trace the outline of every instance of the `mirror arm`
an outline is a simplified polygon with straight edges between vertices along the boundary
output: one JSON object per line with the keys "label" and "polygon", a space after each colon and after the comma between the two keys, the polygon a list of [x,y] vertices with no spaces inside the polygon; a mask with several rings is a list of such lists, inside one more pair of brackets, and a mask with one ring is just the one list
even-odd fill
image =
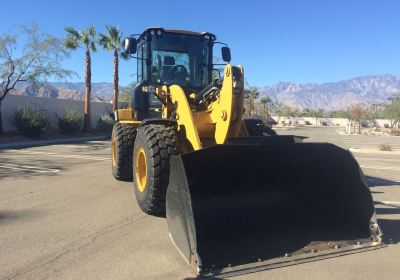
{"label": "mirror arm", "polygon": [[221,42],[214,42],[214,44],[220,44],[226,46],[224,47],[228,47],[229,46],[225,43]]}
{"label": "mirror arm", "polygon": [[149,61],[150,59],[145,58],[141,58],[134,56],[133,57],[130,53],[129,57],[132,58],[136,59],[141,60]]}

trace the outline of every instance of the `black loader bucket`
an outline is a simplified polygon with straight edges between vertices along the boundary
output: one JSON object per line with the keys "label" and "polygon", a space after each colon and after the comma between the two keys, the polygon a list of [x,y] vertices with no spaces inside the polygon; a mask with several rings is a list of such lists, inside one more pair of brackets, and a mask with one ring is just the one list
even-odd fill
{"label": "black loader bucket", "polygon": [[224,145],[219,145],[171,158],[170,182],[167,193],[167,220],[171,238],[178,249],[197,274],[205,276],[219,274],[228,276],[361,251],[374,249],[381,245],[381,233],[377,224],[372,197],[363,174],[350,152],[329,143],[296,143],[296,137],[277,136],[242,138]]}

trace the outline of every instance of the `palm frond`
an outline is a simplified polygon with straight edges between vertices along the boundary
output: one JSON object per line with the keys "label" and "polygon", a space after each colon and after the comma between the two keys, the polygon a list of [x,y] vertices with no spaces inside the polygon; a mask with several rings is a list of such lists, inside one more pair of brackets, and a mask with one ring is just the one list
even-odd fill
{"label": "palm frond", "polygon": [[73,50],[78,48],[79,46],[79,42],[76,37],[72,35],[68,35],[64,42],[64,47],[67,49],[71,49]]}
{"label": "palm frond", "polygon": [[75,49],[79,47],[81,42],[86,48],[87,48],[95,52],[96,50],[96,33],[95,28],[94,26],[90,26],[85,30],[77,30],[70,26],[68,26],[64,28],[65,30],[68,34],[66,39],[64,43],[65,48],[70,49]]}
{"label": "palm frond", "polygon": [[96,42],[95,41],[91,41],[90,44],[90,49],[94,52],[98,51],[97,50],[96,46]]}
{"label": "palm frond", "polygon": [[89,36],[84,32],[82,31],[80,31],[81,36],[81,40],[84,45],[88,47],[90,44]]}
{"label": "palm frond", "polygon": [[129,54],[125,51],[121,51],[120,53],[120,57],[125,60],[129,59]]}
{"label": "palm frond", "polygon": [[79,40],[80,38],[81,37],[79,32],[72,27],[70,26],[66,26],[64,29],[66,32],[75,37]]}
{"label": "palm frond", "polygon": [[121,39],[123,35],[123,33],[118,27],[114,26],[108,26],[106,27],[109,34],[109,38],[112,43],[114,49],[117,49],[121,47]]}
{"label": "palm frond", "polygon": [[112,50],[113,48],[112,44],[111,43],[110,38],[105,35],[106,34],[99,33],[99,38],[97,42],[100,46],[107,50]]}
{"label": "palm frond", "polygon": [[86,30],[85,33],[89,36],[87,37],[95,38],[96,35],[95,26],[91,25],[93,26],[89,26]]}
{"label": "palm frond", "polygon": [[109,26],[108,29],[109,34],[111,39],[115,41],[116,40],[120,37],[120,32],[118,28],[118,27],[113,26]]}

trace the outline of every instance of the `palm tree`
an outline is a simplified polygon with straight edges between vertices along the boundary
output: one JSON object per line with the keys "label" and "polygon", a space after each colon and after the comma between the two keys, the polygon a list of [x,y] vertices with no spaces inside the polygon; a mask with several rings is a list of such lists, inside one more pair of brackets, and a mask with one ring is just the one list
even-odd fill
{"label": "palm tree", "polygon": [[269,103],[273,102],[272,101],[268,96],[261,98],[260,102],[263,108],[263,112],[265,124],[268,125],[269,123]]}
{"label": "palm tree", "polygon": [[255,98],[256,100],[259,96],[259,93],[256,88],[253,87],[247,90],[247,97],[249,100],[249,118],[252,118],[254,113],[255,105]]}
{"label": "palm tree", "polygon": [[68,33],[66,39],[64,43],[65,48],[75,50],[80,47],[83,47],[85,50],[85,88],[84,111],[84,131],[89,131],[91,126],[90,113],[91,84],[91,51],[96,52],[96,32],[94,26],[90,26],[85,30],[79,31],[74,29],[73,27],[68,26],[64,30]]}
{"label": "palm tree", "polygon": [[[119,59],[120,51],[122,47],[122,41],[121,41],[123,33],[119,29],[118,27],[112,26],[106,26],[108,34],[104,34],[100,33],[98,43],[100,45],[105,49],[109,51],[113,51],[114,55],[114,86],[113,109],[114,111],[118,109],[118,97],[119,89],[118,91],[119,75],[119,70],[118,72],[119,64]],[[128,58],[124,52],[121,52],[121,57],[125,59]]]}
{"label": "palm tree", "polygon": [[256,100],[259,96],[259,92],[257,92],[257,88],[255,87],[250,86],[250,85],[246,78],[245,79],[245,84],[247,88],[247,90],[245,90],[245,98],[248,99],[249,109],[248,115],[250,119],[251,118],[252,118],[254,113],[255,107],[255,98]]}
{"label": "palm tree", "polygon": [[272,114],[276,115],[277,117],[277,123],[279,123],[280,119],[282,116],[284,105],[281,103],[277,101],[278,102],[273,103],[271,107]]}

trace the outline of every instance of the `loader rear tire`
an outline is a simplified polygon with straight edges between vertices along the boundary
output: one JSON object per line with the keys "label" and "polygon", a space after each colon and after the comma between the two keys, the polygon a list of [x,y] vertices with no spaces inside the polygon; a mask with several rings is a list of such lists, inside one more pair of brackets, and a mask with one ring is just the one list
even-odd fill
{"label": "loader rear tire", "polygon": [[112,173],[114,177],[118,180],[123,181],[132,181],[133,169],[132,167],[133,149],[136,133],[135,127],[127,124],[123,124],[116,122],[113,127],[112,134],[111,146],[112,160]]}
{"label": "loader rear tire", "polygon": [[139,127],[135,141],[133,156],[134,184],[136,199],[141,209],[148,214],[158,216],[165,216],[165,202],[167,189],[169,181],[169,175],[170,169],[169,160],[172,155],[178,155],[178,139],[174,125],[168,124],[147,124]]}

